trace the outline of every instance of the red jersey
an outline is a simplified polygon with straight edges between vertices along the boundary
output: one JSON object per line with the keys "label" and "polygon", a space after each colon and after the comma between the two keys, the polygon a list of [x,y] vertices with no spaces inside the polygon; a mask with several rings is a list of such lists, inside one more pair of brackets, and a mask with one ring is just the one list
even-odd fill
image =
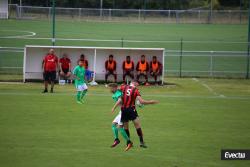
{"label": "red jersey", "polygon": [[69,65],[71,62],[72,61],[68,58],[61,58],[59,61],[61,64],[62,69],[66,69],[64,70],[69,69]]}
{"label": "red jersey", "polygon": [[125,86],[121,86],[121,88],[120,88],[123,93],[122,99],[123,105],[122,103],[122,108],[136,107],[135,106],[135,101],[137,96],[141,96],[139,90],[135,87],[127,85],[123,85]]}
{"label": "red jersey", "polygon": [[57,56],[49,54],[45,56],[43,60],[44,62],[44,70],[47,71],[56,71],[56,67],[58,62],[58,60]]}

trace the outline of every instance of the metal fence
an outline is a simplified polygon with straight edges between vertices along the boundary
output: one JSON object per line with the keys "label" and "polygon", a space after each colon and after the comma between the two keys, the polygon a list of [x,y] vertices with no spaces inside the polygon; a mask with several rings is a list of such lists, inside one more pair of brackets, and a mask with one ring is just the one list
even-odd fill
{"label": "metal fence", "polygon": [[[132,22],[155,23],[214,23],[237,24],[246,24],[248,20],[248,11],[244,10],[212,10],[214,11],[206,10],[153,10],[131,9],[104,9],[82,8],[63,8],[57,7],[55,10],[56,15],[56,19],[61,20],[66,19],[82,21],[101,21],[124,22]],[[19,19],[35,19],[33,20],[42,19],[50,19],[52,14],[52,8],[50,7],[19,6],[15,4],[8,5],[10,9],[9,16],[10,18]]]}
{"label": "metal fence", "polygon": [[[208,77],[231,78],[246,78],[246,74],[250,72],[246,70],[248,65],[247,60],[247,52],[235,51],[196,51],[166,50],[165,57],[165,67],[164,71],[166,77],[172,76],[177,77]],[[9,80],[17,80],[21,81],[23,73],[23,48],[1,47],[0,50],[0,81]]]}

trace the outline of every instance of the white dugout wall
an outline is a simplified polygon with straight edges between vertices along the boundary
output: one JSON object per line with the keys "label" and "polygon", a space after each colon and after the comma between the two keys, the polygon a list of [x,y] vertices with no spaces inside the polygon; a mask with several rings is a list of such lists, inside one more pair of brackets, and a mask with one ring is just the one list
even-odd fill
{"label": "white dugout wall", "polygon": [[[112,54],[117,63],[117,67],[118,81],[122,81],[122,64],[128,54],[134,62],[135,66],[140,58],[140,56],[144,54],[146,56],[146,60],[149,62],[151,61],[153,56],[157,56],[158,61],[162,63],[163,67],[163,71],[162,75],[160,79],[163,83],[164,73],[164,54],[165,50],[162,48],[123,48],[101,47],[83,47],[61,46],[41,46],[29,45],[25,47],[24,55],[23,70],[23,81],[32,80],[42,80],[43,78],[42,61],[45,55],[48,53],[49,49],[53,48],[58,58],[62,57],[63,53],[67,53],[71,59],[72,69],[77,65],[77,61],[80,57],[81,54],[84,54],[86,59],[88,60],[89,66],[89,70],[94,71],[94,81],[105,81],[105,62],[108,58],[110,54]],[[109,80],[113,80],[113,76],[109,76]]]}

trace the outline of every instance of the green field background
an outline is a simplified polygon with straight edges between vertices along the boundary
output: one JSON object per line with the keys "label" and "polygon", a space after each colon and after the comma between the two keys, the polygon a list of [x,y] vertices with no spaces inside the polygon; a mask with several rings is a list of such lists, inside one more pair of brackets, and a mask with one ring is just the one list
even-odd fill
{"label": "green field background", "polygon": [[[72,21],[56,21],[56,38],[61,38],[56,41],[56,45],[67,46],[78,46],[127,47],[166,48],[165,70],[167,75],[171,75],[178,76],[180,67],[179,57],[174,57],[167,51],[180,51],[181,47],[181,39],[183,39],[183,51],[234,51],[247,52],[247,25],[203,24],[149,24],[127,23],[86,22]],[[35,39],[38,38],[50,38],[52,34],[51,21],[11,20],[0,20],[0,37],[7,37],[25,35],[29,33],[21,31],[28,31],[36,33],[36,35],[27,39],[19,38],[0,38],[0,47],[18,47],[22,48],[26,45],[52,45],[51,39]],[[213,70],[218,72],[213,75],[223,77],[245,77],[247,62],[247,54],[240,56],[236,54],[232,57],[218,56],[214,58]],[[209,72],[201,72],[210,70],[210,58],[202,54],[198,57],[193,57],[191,52],[191,55],[184,57],[182,70],[184,71],[183,76],[210,76]],[[22,59],[23,53],[0,49],[0,67],[19,67],[18,69],[12,68],[0,68],[0,73],[5,74],[7,73],[22,74]],[[90,41],[85,39],[110,40],[118,40],[116,41]],[[62,40],[65,39],[84,39],[87,41],[71,40]],[[197,71],[193,73],[189,71]],[[194,52],[193,54],[198,54]]]}

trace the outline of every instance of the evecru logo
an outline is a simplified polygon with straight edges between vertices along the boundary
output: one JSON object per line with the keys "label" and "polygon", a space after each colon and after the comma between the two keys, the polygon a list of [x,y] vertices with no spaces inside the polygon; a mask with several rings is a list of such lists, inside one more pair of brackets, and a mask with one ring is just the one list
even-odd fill
{"label": "evecru logo", "polygon": [[250,160],[250,150],[221,150],[221,160]]}

